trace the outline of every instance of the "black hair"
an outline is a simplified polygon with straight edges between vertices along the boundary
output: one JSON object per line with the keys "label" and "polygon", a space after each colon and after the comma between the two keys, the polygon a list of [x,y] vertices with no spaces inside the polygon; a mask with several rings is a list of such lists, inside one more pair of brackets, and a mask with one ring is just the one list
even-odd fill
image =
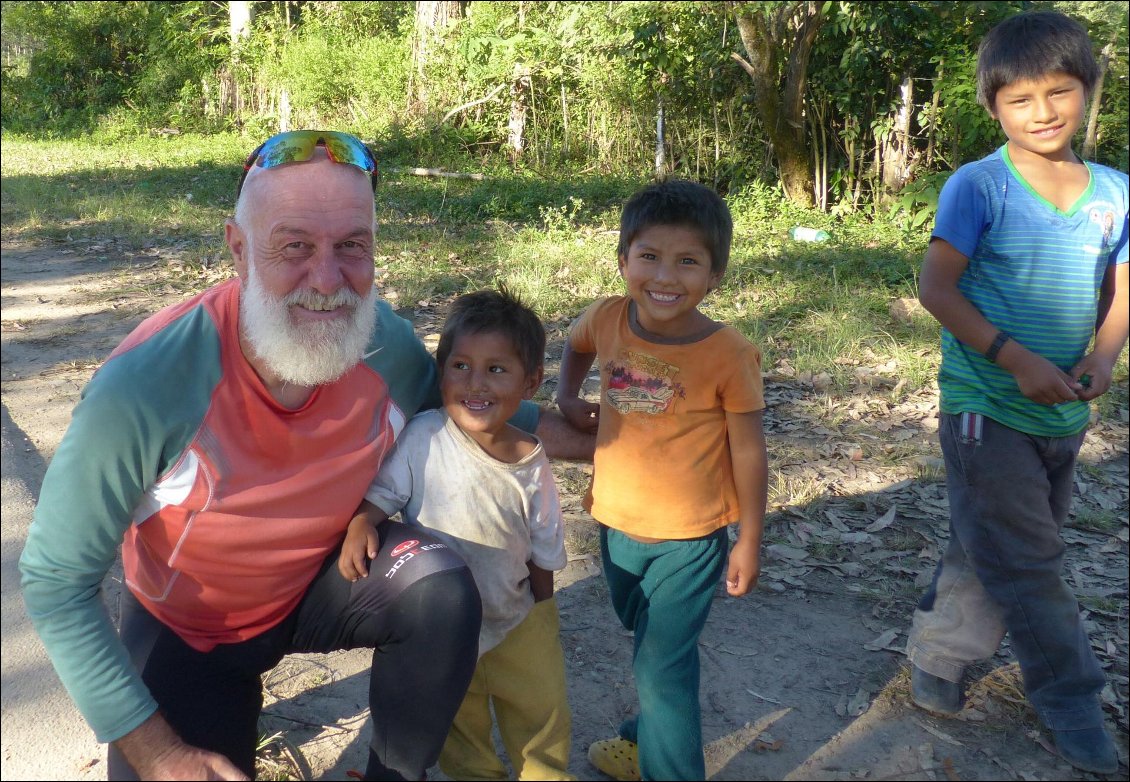
{"label": "black hair", "polygon": [[632,242],[643,229],[658,225],[684,226],[698,231],[710,252],[712,272],[721,275],[727,268],[732,240],[733,226],[731,214],[723,199],[712,188],[686,180],[669,180],[646,187],[634,194],[622,208],[618,254],[626,258]]}
{"label": "black hair", "polygon": [[543,366],[546,341],[545,329],[537,314],[504,286],[500,285],[497,290],[482,290],[460,296],[452,304],[443,327],[436,354],[437,365],[442,369],[458,336],[488,332],[500,333],[510,339],[527,375],[533,375]]}
{"label": "black hair", "polygon": [[1050,11],[1036,11],[1017,14],[999,23],[983,38],[979,47],[976,74],[978,101],[991,112],[995,111],[995,96],[1000,89],[1019,80],[1037,80],[1051,73],[1062,72],[1079,79],[1083,83],[1087,97],[1093,92],[1099,73],[1088,34],[1080,23],[1061,13]]}

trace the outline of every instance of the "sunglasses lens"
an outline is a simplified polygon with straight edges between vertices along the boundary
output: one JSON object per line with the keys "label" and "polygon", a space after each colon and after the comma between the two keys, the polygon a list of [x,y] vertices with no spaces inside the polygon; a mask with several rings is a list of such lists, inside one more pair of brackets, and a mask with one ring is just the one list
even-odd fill
{"label": "sunglasses lens", "polygon": [[288,163],[306,161],[311,158],[317,141],[317,135],[304,132],[298,132],[278,135],[267,141],[261,150],[256,161],[260,167],[269,168]]}
{"label": "sunglasses lens", "polygon": [[373,173],[376,168],[375,161],[366,146],[355,138],[351,136],[335,133],[327,133],[322,136],[323,142],[330,156],[335,162],[352,164],[369,173]]}

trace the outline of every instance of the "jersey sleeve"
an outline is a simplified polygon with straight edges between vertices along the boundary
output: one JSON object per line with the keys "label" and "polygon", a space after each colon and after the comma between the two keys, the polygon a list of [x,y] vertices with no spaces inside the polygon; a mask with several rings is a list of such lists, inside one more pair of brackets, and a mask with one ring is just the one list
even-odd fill
{"label": "jersey sleeve", "polygon": [[33,521],[20,561],[21,583],[28,614],[62,682],[100,742],[114,741],[135,728],[156,710],[156,704],[130,660],[105,607],[101,582],[114,563],[133,511],[145,491],[179,457],[196,431],[219,372],[218,343],[211,321],[198,310],[168,329],[193,346],[191,361],[185,361],[182,353],[153,342],[106,363],[85,387],[66,432],[46,471]]}
{"label": "jersey sleeve", "polygon": [[971,173],[972,169],[967,166],[961,168],[946,181],[939,196],[934,229],[930,237],[944,240],[967,258],[972,257],[986,228],[990,223],[989,206],[980,182]]}
{"label": "jersey sleeve", "polygon": [[28,613],[63,684],[100,741],[114,741],[136,727],[157,709],[155,703],[130,661],[104,606],[101,582],[113,563],[134,507],[145,487],[154,481],[160,457],[158,441],[146,435],[147,423],[135,404],[122,404],[125,395],[117,392],[103,379],[94,379],[73,414],[72,421],[48,469],[20,563],[23,593]]}

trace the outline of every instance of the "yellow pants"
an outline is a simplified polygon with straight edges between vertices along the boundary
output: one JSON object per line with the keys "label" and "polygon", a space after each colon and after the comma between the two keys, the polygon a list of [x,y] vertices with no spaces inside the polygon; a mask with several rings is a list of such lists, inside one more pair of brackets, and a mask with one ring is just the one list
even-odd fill
{"label": "yellow pants", "polygon": [[492,705],[504,746],[518,780],[576,780],[567,770],[571,739],[571,717],[566,694],[564,659],[559,636],[559,620],[555,598],[535,604],[528,616],[498,645],[480,657],[469,688],[441,752],[439,764],[444,774],[455,780],[506,780],[507,772],[496,751],[492,740]]}

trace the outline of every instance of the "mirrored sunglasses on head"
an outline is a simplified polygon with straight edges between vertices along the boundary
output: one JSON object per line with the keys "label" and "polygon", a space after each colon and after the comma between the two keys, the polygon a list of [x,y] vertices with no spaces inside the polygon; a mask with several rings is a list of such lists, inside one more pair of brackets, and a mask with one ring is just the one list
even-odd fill
{"label": "mirrored sunglasses on head", "polygon": [[300,130],[280,133],[273,136],[256,148],[247,159],[237,189],[237,198],[252,167],[270,168],[288,163],[309,161],[313,157],[315,149],[319,146],[323,147],[333,162],[356,166],[370,175],[372,187],[376,189],[378,177],[377,162],[373,153],[365,143],[351,134],[335,131]]}

